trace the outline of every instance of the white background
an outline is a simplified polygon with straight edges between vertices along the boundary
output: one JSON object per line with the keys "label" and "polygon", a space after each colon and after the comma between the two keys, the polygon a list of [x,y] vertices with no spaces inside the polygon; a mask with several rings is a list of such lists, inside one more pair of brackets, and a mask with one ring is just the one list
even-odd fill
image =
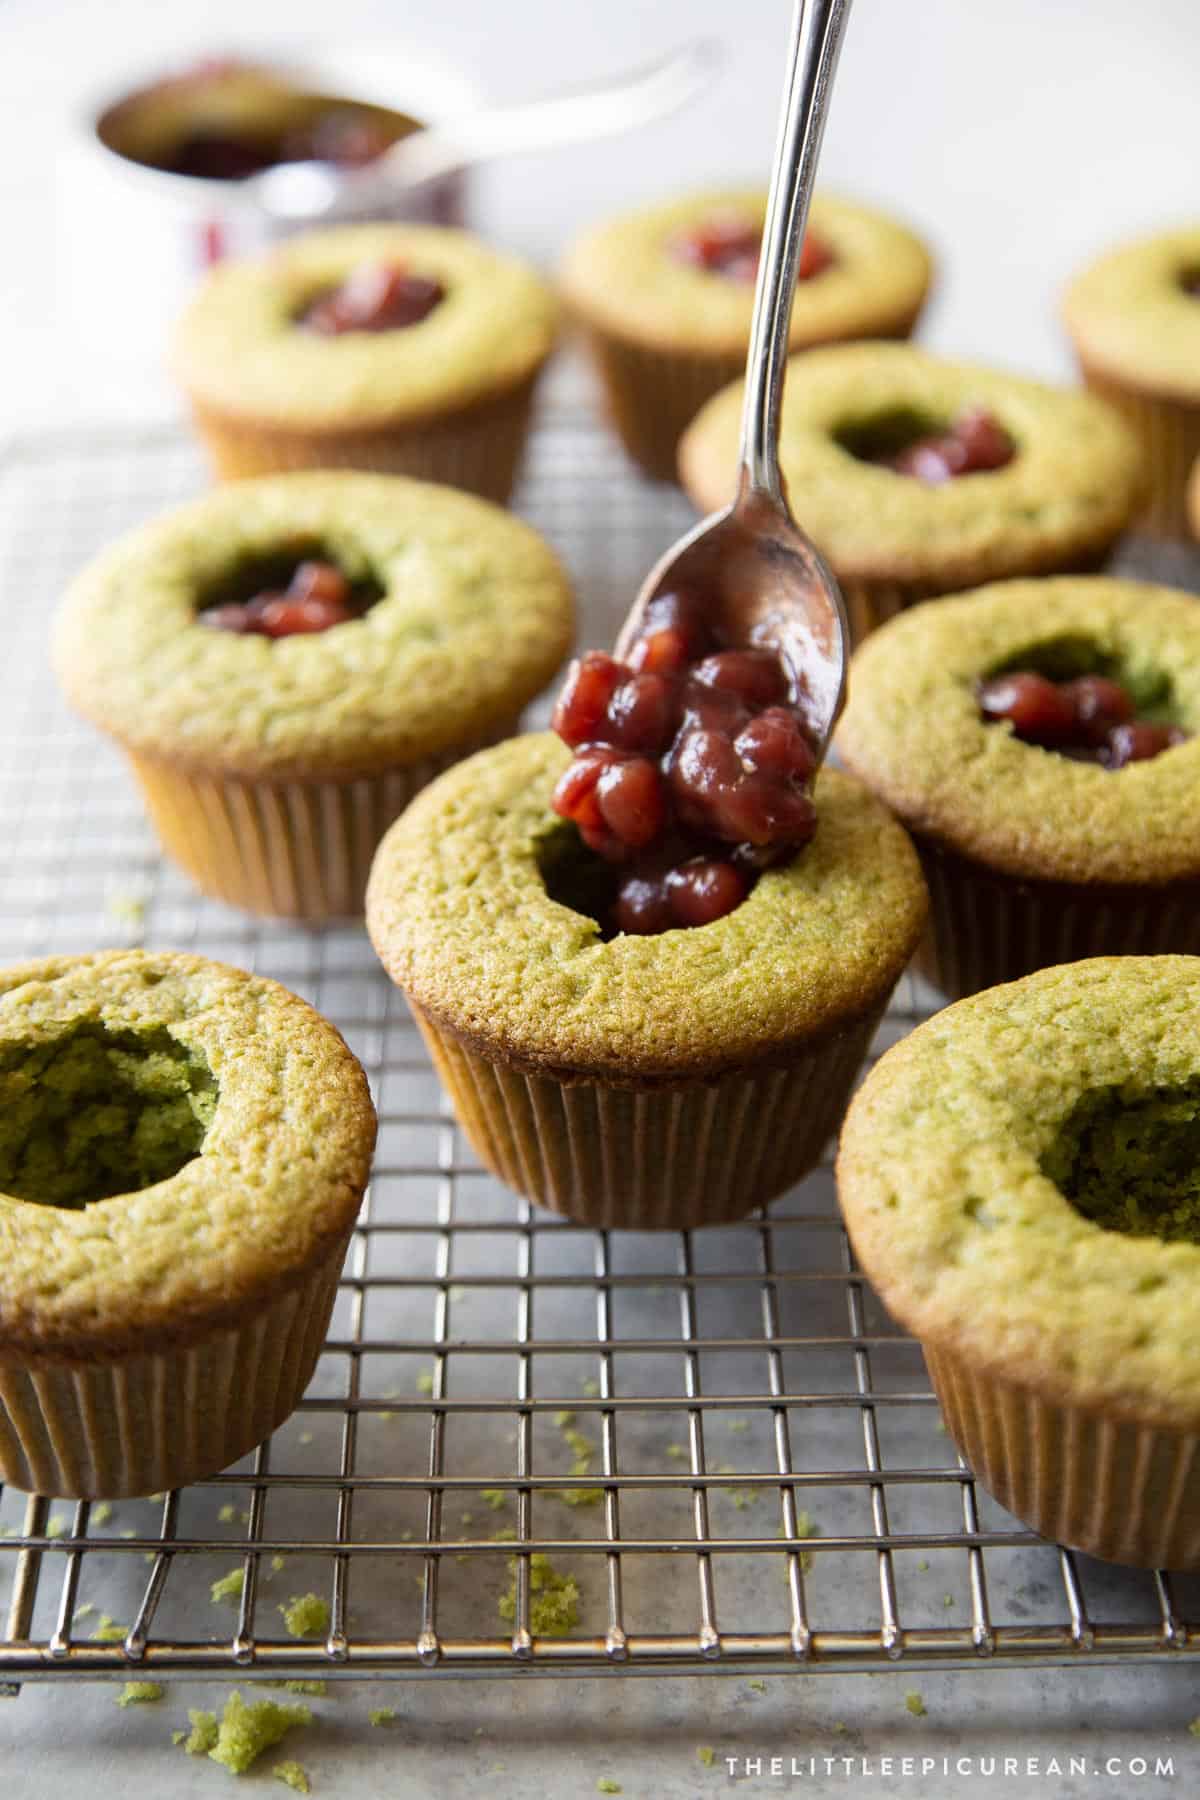
{"label": "white background", "polygon": [[[524,97],[636,63],[694,32],[730,39],[732,59],[709,96],[690,111],[620,142],[506,163],[478,183],[476,217],[489,234],[550,264],[572,230],[598,213],[710,178],[763,174],[771,146],[788,12],[786,0],[330,0],[326,0],[0,0],[0,172],[4,233],[0,313],[0,424],[171,405],[148,338],[136,368],[115,325],[108,346],[75,351],[58,325],[68,308],[88,304],[88,264],[64,296],[58,242],[89,227],[78,214],[52,217],[60,151],[80,95],[180,49],[303,42],[327,35],[412,42],[465,68],[490,97]],[[1111,240],[1194,214],[1200,15],[1196,0],[856,0],[824,157],[826,184],[892,206],[929,235],[941,259],[941,282],[924,334],[936,347],[1045,375],[1070,372],[1055,314],[1055,298],[1069,272]],[[99,239],[91,260],[98,290],[118,271],[136,283],[146,246]]]}

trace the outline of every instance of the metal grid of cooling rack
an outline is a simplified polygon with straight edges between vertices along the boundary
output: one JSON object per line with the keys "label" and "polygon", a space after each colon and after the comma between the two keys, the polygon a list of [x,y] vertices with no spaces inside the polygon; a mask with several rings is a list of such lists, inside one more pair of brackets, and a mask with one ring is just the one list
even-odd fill
{"label": "metal grid of cooling rack", "polygon": [[[340,1025],[368,1069],[382,1119],[377,1164],[318,1371],[300,1410],[248,1460],[191,1489],[107,1508],[0,1492],[0,1676],[9,1682],[86,1675],[301,1677],[810,1670],[1177,1658],[1200,1646],[1200,1588],[1194,1580],[1112,1569],[1039,1542],[977,1488],[942,1431],[917,1347],[894,1328],[855,1269],[825,1166],[762,1217],[693,1234],[592,1233],[534,1210],[483,1173],[463,1145],[402,1004],[354,927],[315,932],[254,921],[202,900],[158,858],[119,760],[65,714],[46,669],[45,625],[65,579],[106,539],[200,487],[203,473],[188,443],[169,430],[35,438],[10,448],[0,469],[0,959],[132,943],[199,950],[273,976],[300,991]],[[607,439],[580,414],[557,409],[541,420],[519,506],[564,552],[582,589],[585,637],[607,642],[638,577],[687,520],[680,497],[636,481]],[[329,1602],[329,1628],[317,1639],[290,1638],[278,1609],[306,1591]],[[877,1053],[922,1017],[927,1001],[907,977],[876,1043]],[[563,1637],[543,1633],[544,1564],[550,1558]],[[214,1600],[211,1584],[238,1570],[241,1594]]]}

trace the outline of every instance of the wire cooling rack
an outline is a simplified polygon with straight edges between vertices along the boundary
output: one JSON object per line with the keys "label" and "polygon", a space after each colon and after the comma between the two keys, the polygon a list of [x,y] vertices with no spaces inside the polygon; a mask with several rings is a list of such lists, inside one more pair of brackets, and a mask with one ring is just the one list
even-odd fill
{"label": "wire cooling rack", "polygon": [[[298,1412],[244,1463],[187,1490],[107,1507],[0,1493],[0,1674],[8,1683],[86,1675],[320,1677],[807,1670],[1175,1658],[1200,1648],[1200,1589],[1194,1580],[1113,1569],[1040,1542],[978,1489],[942,1429],[917,1346],[893,1327],[855,1267],[825,1166],[762,1217],[689,1235],[586,1231],[528,1206],[479,1169],[456,1129],[405,1009],[357,927],[309,931],[251,919],[203,900],[158,855],[120,760],[65,712],[46,667],[46,624],[66,579],[107,539],[200,488],[204,473],[189,443],[168,429],[34,438],[10,447],[0,473],[0,959],[133,943],[203,952],[277,978],[306,996],[342,1029],[368,1069],[382,1120],[377,1162],[318,1371]],[[579,413],[558,409],[542,417],[519,507],[564,553],[582,589],[584,638],[607,642],[640,576],[689,519],[679,495],[637,481],[611,443]],[[930,1000],[906,977],[874,1046],[876,1055],[923,1017]],[[290,1637],[279,1609],[310,1591],[328,1602],[329,1628],[310,1640]]]}

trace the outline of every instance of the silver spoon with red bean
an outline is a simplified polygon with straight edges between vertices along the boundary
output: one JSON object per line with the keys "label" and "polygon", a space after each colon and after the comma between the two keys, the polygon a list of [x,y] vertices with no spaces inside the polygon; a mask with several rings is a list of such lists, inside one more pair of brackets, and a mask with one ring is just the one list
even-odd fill
{"label": "silver spoon with red bean", "polygon": [[759,261],[746,380],[737,492],[731,506],[702,522],[660,560],[646,580],[617,638],[614,657],[594,651],[573,665],[555,712],[554,727],[576,754],[555,792],[554,806],[614,869],[605,923],[612,931],[648,933],[709,923],[738,907],[763,869],[788,859],[812,836],[816,822],[810,789],[844,700],[849,631],[843,600],[833,576],[788,509],[778,462],[778,436],[791,313],[816,165],[850,0],[796,0],[786,87]]}

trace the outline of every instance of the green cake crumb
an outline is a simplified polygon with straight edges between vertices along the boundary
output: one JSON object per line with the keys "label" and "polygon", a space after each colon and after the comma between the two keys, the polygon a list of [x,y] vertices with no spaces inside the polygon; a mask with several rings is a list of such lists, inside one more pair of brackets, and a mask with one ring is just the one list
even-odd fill
{"label": "green cake crumb", "polygon": [[573,1454],[574,1460],[570,1471],[571,1475],[582,1475],[589,1472],[596,1445],[585,1434],[568,1426],[563,1429],[563,1436]]}
{"label": "green cake crumb", "polygon": [[324,1697],[328,1690],[328,1683],[319,1677],[309,1679],[264,1680],[259,1685],[266,1688],[275,1688],[311,1697]]}
{"label": "green cake crumb", "polygon": [[575,1424],[576,1413],[569,1409],[563,1409],[556,1412],[553,1417],[555,1425],[560,1429],[564,1429]]}
{"label": "green cake crumb", "polygon": [[452,1302],[456,1303],[464,1301],[468,1296],[468,1291],[464,1286],[455,1284],[450,1287],[448,1291],[448,1299]]}
{"label": "green cake crumb", "polygon": [[273,1777],[295,1791],[306,1795],[311,1792],[310,1780],[306,1770],[298,1762],[290,1760],[274,1765],[271,1772]]}
{"label": "green cake crumb", "polygon": [[165,1497],[165,1493],[161,1491],[157,1491],[144,1497],[149,1502],[161,1502]]}
{"label": "green cake crumb", "polygon": [[416,1379],[416,1387],[418,1392],[423,1395],[432,1395],[434,1388],[434,1374],[432,1370],[423,1369],[418,1372]]}
{"label": "green cake crumb", "polygon": [[87,1601],[76,1607],[74,1613],[75,1620],[80,1620],[88,1617],[96,1611],[94,1602]]}
{"label": "green cake crumb", "polygon": [[330,1623],[330,1610],[328,1602],[312,1592],[299,1596],[294,1596],[288,1604],[279,1607],[289,1634],[296,1638],[321,1635],[327,1631]]}
{"label": "green cake crumb", "polygon": [[114,1509],[111,1503],[107,1501],[102,1501],[93,1508],[91,1515],[92,1522],[100,1527],[109,1523],[114,1515]]}
{"label": "green cake crumb", "polygon": [[118,1534],[119,1538],[126,1541],[130,1541],[136,1538],[138,1534],[134,1528],[122,1528]]}
{"label": "green cake crumb", "polygon": [[213,1581],[210,1587],[210,1596],[212,1603],[216,1604],[225,1601],[235,1601],[241,1598],[244,1590],[245,1572],[243,1567],[239,1566],[230,1570],[223,1576]]}
{"label": "green cake crumb", "polygon": [[516,1529],[508,1525],[500,1527],[490,1535],[489,1541],[500,1543],[516,1541]]}
{"label": "green cake crumb", "polygon": [[728,1429],[731,1433],[738,1434],[743,1434],[749,1431],[749,1421],[741,1417],[732,1417],[727,1420]]}
{"label": "green cake crumb", "polygon": [[60,1517],[54,1516],[47,1522],[45,1534],[48,1539],[57,1539],[62,1537],[67,1530],[67,1521]]}
{"label": "green cake crumb", "polygon": [[473,1514],[469,1511],[465,1511],[460,1515],[462,1527],[470,1527],[473,1522]]}
{"label": "green cake crumb", "polygon": [[593,1378],[588,1378],[583,1381],[581,1391],[587,1397],[593,1398],[600,1396],[600,1383]]}
{"label": "green cake crumb", "polygon": [[128,1627],[118,1623],[105,1613],[102,1613],[95,1629],[91,1635],[92,1641],[112,1642],[124,1640],[128,1633]]}
{"label": "green cake crumb", "polygon": [[673,1460],[682,1461],[690,1460],[690,1452],[686,1446],[680,1443],[669,1443],[666,1447],[666,1455]]}
{"label": "green cake crumb", "polygon": [[928,1572],[930,1565],[929,1561],[924,1558],[920,1558],[915,1566],[920,1573]]}
{"label": "green cake crumb", "polygon": [[950,1593],[946,1593],[943,1597],[943,1605],[947,1608],[953,1607],[954,1603],[954,1596]]}
{"label": "green cake crumb", "polygon": [[[578,1622],[579,1591],[575,1576],[562,1574],[554,1569],[546,1556],[535,1552],[530,1558],[530,1628],[535,1636],[564,1637]],[[509,1559],[511,1578],[509,1589],[499,1600],[499,1616],[507,1623],[515,1622],[518,1560],[514,1557]]]}
{"label": "green cake crumb", "polygon": [[714,1766],[716,1759],[716,1754],[713,1748],[705,1745],[697,1747],[696,1756],[703,1767],[710,1768]]}
{"label": "green cake crumb", "polygon": [[270,1559],[270,1570],[274,1573],[279,1573],[285,1568],[285,1560],[283,1556],[279,1554],[273,1554]]}
{"label": "green cake crumb", "polygon": [[310,1446],[315,1440],[315,1434],[310,1430],[300,1431],[298,1437],[298,1441],[301,1446]]}
{"label": "green cake crumb", "polygon": [[909,1713],[915,1717],[925,1717],[927,1711],[921,1694],[914,1689],[905,1694],[905,1706]]}
{"label": "green cake crumb", "polygon": [[765,1681],[760,1679],[752,1679],[747,1682],[747,1686],[749,1690],[758,1694],[765,1694],[767,1691],[767,1686]]}
{"label": "green cake crumb", "polygon": [[162,1684],[150,1681],[131,1681],[124,1684],[117,1696],[117,1704],[122,1708],[135,1704],[155,1702],[163,1697],[165,1690]]}
{"label": "green cake crumb", "polygon": [[622,1785],[610,1778],[600,1776],[596,1783],[596,1789],[598,1793],[606,1795],[620,1795],[623,1791]]}
{"label": "green cake crumb", "polygon": [[117,891],[109,895],[106,905],[108,916],[115,923],[124,924],[134,928],[140,927],[144,922],[146,911],[146,900],[136,893],[126,893]]}
{"label": "green cake crumb", "polygon": [[496,1488],[486,1488],[481,1491],[481,1497],[492,1510],[499,1510],[505,1505],[507,1498],[507,1490]]}
{"label": "green cake crumb", "polygon": [[603,1489],[596,1487],[570,1489],[546,1489],[541,1491],[549,1497],[572,1507],[589,1507],[599,1504],[603,1497]]}
{"label": "green cake crumb", "polygon": [[1188,1728],[1189,1733],[1200,1738],[1200,1715],[1199,1715],[1189,1723]]}
{"label": "green cake crumb", "polygon": [[244,1702],[239,1691],[234,1690],[225,1703],[216,1740],[208,1751],[210,1758],[237,1774],[241,1774],[291,1729],[311,1722],[311,1710],[303,1706],[281,1705],[271,1700]]}
{"label": "green cake crumb", "polygon": [[188,1735],[187,1731],[181,1728],[172,1731],[171,1735],[173,1744],[178,1745],[183,1744]]}
{"label": "green cake crumb", "polygon": [[196,1756],[209,1754],[218,1742],[219,1728],[215,1713],[190,1709],[188,1714],[191,1730],[184,1743],[184,1748],[188,1754]]}
{"label": "green cake crumb", "polygon": [[834,1722],[833,1729],[836,1735],[846,1735],[849,1729],[847,1725],[844,1721],[839,1720]]}
{"label": "green cake crumb", "polygon": [[397,1716],[395,1708],[387,1706],[372,1709],[369,1715],[369,1722],[372,1727],[384,1727],[394,1722]]}
{"label": "green cake crumb", "polygon": [[220,1523],[233,1523],[236,1517],[236,1508],[233,1503],[225,1503],[218,1510],[217,1516]]}

